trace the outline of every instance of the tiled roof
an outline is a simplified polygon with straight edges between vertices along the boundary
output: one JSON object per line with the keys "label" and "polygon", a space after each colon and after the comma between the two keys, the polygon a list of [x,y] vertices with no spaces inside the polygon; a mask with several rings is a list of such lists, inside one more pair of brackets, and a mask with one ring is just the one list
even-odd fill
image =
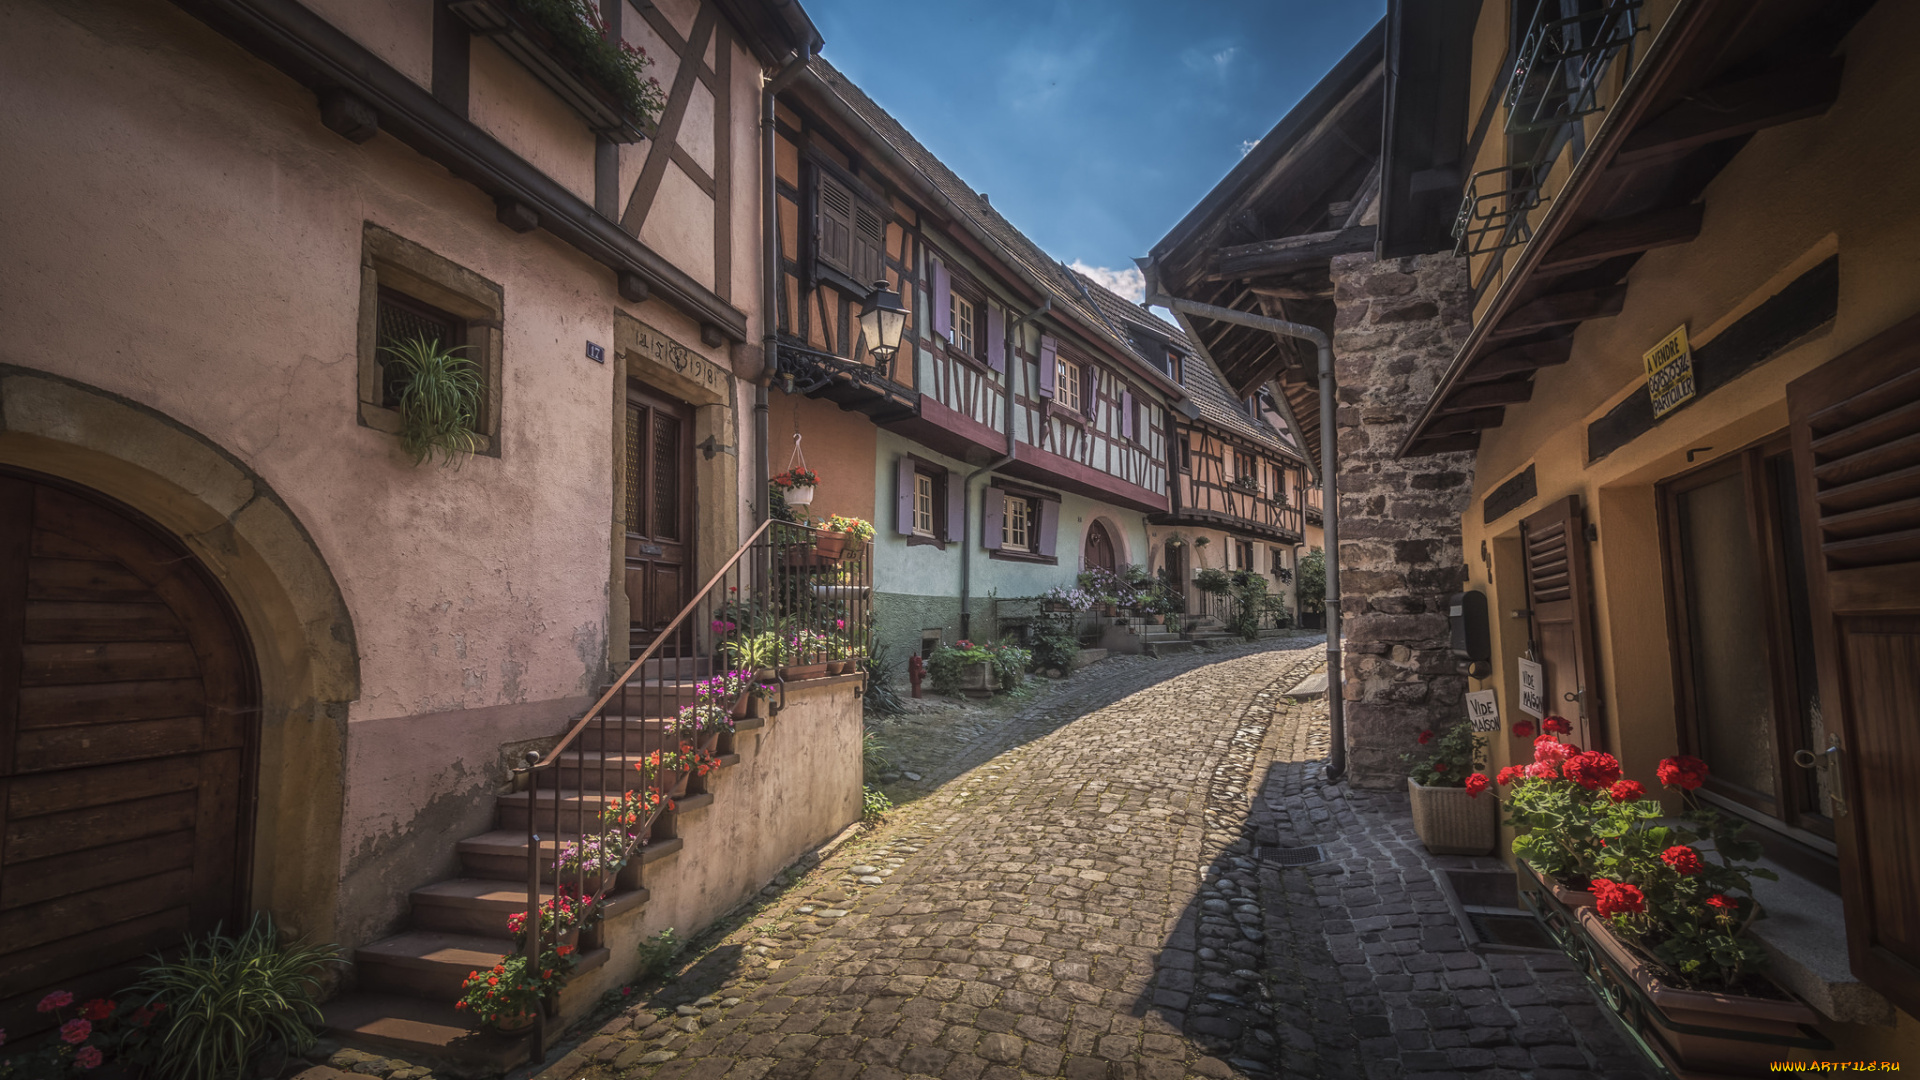
{"label": "tiled roof", "polygon": [[811,60],[811,72],[881,139],[921,174],[931,186],[953,203],[971,224],[1055,303],[1055,310],[1083,326],[1089,335],[1103,339],[1136,357],[1129,340],[1115,333],[1096,305],[1079,286],[1076,276],[996,212],[993,207],[918,141],[901,124],[822,57]]}

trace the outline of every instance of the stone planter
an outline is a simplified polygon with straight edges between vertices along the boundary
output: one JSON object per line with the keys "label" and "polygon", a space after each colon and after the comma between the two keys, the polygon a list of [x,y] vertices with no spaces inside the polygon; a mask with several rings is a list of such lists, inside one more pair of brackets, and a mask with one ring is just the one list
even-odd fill
{"label": "stone planter", "polygon": [[782,666],[779,670],[780,678],[787,681],[795,681],[823,677],[829,674],[830,665],[826,663]]}
{"label": "stone planter", "polygon": [[1652,968],[1621,940],[1594,908],[1579,910],[1580,929],[1599,948],[1606,962],[1644,995],[1657,1015],[1639,1025],[1644,1035],[1680,1069],[1739,1075],[1757,1075],[1766,1072],[1768,1062],[1786,1058],[1785,1048],[1776,1041],[1759,1041],[1741,1036],[1756,1036],[1776,1040],[1785,1035],[1800,1034],[1794,1028],[1814,1026],[1819,1019],[1813,1009],[1782,991],[1779,999],[1706,991],[1683,990],[1664,983]]}
{"label": "stone planter", "polygon": [[1419,784],[1409,777],[1408,782],[1415,831],[1432,854],[1478,855],[1491,853],[1497,841],[1497,799],[1484,792],[1480,798],[1471,797],[1464,788],[1430,787]]}
{"label": "stone planter", "polygon": [[990,696],[996,688],[992,663],[983,662],[965,666],[961,671],[959,687],[960,691],[970,696]]}

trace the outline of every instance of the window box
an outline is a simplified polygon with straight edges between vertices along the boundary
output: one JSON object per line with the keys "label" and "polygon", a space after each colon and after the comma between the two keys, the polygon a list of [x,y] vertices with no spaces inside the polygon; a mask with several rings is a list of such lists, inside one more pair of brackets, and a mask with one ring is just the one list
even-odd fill
{"label": "window box", "polygon": [[478,36],[487,37],[518,62],[584,118],[591,130],[615,142],[637,142],[651,136],[657,124],[657,112],[653,115],[637,114],[623,98],[590,74],[571,49],[511,0],[451,0],[447,7]]}

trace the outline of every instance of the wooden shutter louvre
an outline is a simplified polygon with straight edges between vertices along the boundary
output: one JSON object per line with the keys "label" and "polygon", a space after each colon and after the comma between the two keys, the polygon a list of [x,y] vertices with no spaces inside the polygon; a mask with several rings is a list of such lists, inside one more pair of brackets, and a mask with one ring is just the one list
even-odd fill
{"label": "wooden shutter louvre", "polygon": [[1130,391],[1123,390],[1121,394],[1121,437],[1125,440],[1131,441],[1134,437],[1136,428],[1135,419],[1135,400]]}
{"label": "wooden shutter louvre", "polygon": [[1895,326],[1787,385],[1787,393],[1800,519],[1804,538],[1822,711],[1838,737],[1836,790],[1833,806],[1849,954],[1853,974],[1907,1012],[1920,1014],[1920,802],[1911,795],[1920,784],[1920,730],[1915,702],[1920,700],[1920,316]]}
{"label": "wooden shutter louvre", "polygon": [[854,212],[854,198],[847,188],[821,170],[816,170],[816,256],[822,263],[849,275],[856,274],[853,260]]}
{"label": "wooden shutter louvre", "polygon": [[944,523],[944,537],[949,542],[958,542],[964,540],[963,529],[965,475],[957,471],[948,469],[946,476],[946,519]]}
{"label": "wooden shutter louvre", "polygon": [[1050,335],[1042,335],[1039,356],[1039,398],[1048,399],[1054,398],[1058,374],[1057,341]]}
{"label": "wooden shutter louvre", "polygon": [[897,510],[896,533],[903,536],[910,536],[913,532],[913,518],[916,470],[912,458],[903,455],[899,460],[896,467],[896,496]]}
{"label": "wooden shutter louvre", "polygon": [[1006,492],[1002,489],[989,486],[983,490],[982,546],[989,550],[998,550],[1002,548],[1007,497]]}
{"label": "wooden shutter louvre", "polygon": [[886,229],[884,216],[865,202],[856,201],[854,208],[854,227],[851,234],[853,247],[852,258],[854,275],[859,284],[870,287],[885,276],[884,256]]}
{"label": "wooden shutter louvre", "polygon": [[1532,640],[1538,661],[1544,667],[1547,714],[1561,714],[1573,723],[1570,741],[1586,749],[1604,749],[1605,741],[1591,618],[1592,603],[1583,513],[1577,494],[1553,503],[1520,523]]}

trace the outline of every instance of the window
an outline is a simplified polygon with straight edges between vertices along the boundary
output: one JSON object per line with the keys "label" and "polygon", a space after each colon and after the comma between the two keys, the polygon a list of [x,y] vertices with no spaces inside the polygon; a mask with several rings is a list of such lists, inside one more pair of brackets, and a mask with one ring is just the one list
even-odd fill
{"label": "window", "polygon": [[1181,436],[1179,444],[1180,453],[1179,464],[1180,471],[1190,473],[1192,469],[1192,455],[1190,438],[1186,436]]}
{"label": "window", "polygon": [[963,353],[972,357],[975,353],[977,308],[973,301],[955,291],[950,293],[952,338],[952,343]]}
{"label": "window", "polygon": [[1034,500],[1018,496],[1011,496],[1006,499],[1005,515],[1003,520],[1002,547],[1013,551],[1030,552],[1034,545],[1034,526],[1037,515]]}
{"label": "window", "polygon": [[902,455],[897,462],[896,490],[897,500],[895,532],[910,544],[943,544],[957,539],[961,508],[956,503],[959,491],[959,477],[941,465],[909,455]]}
{"label": "window", "polygon": [[930,537],[934,535],[935,521],[935,485],[933,476],[923,472],[916,472],[914,476],[914,490],[912,512],[913,517],[912,530],[915,535]]}
{"label": "window", "polygon": [[1077,411],[1087,412],[1083,397],[1083,375],[1081,366],[1060,356],[1057,360],[1056,391],[1056,400]]}
{"label": "window", "polygon": [[1785,438],[1777,438],[1667,481],[1661,488],[1675,638],[1675,676],[1684,748],[1709,763],[1711,771],[1703,793],[1728,806],[1821,838],[1833,837],[1829,800],[1834,793],[1825,773],[1795,766],[1792,756],[1800,749],[1819,755],[1828,746],[1812,649],[1813,632],[1791,452]]}
{"label": "window", "polygon": [[369,223],[364,226],[361,268],[361,306],[358,314],[359,422],[363,426],[396,435],[400,430],[399,398],[405,387],[389,348],[422,338],[452,350],[474,363],[482,385],[476,453],[498,456],[504,293],[500,286],[390,231]]}
{"label": "window", "polygon": [[1235,540],[1237,556],[1236,563],[1238,569],[1252,571],[1256,569],[1254,561],[1254,543],[1249,540]]}
{"label": "window", "polygon": [[815,179],[814,255],[818,265],[845,275],[845,283],[864,295],[874,281],[884,276],[885,212],[874,203],[857,195],[855,186],[846,179],[832,174],[827,167],[815,161],[813,172]]}

